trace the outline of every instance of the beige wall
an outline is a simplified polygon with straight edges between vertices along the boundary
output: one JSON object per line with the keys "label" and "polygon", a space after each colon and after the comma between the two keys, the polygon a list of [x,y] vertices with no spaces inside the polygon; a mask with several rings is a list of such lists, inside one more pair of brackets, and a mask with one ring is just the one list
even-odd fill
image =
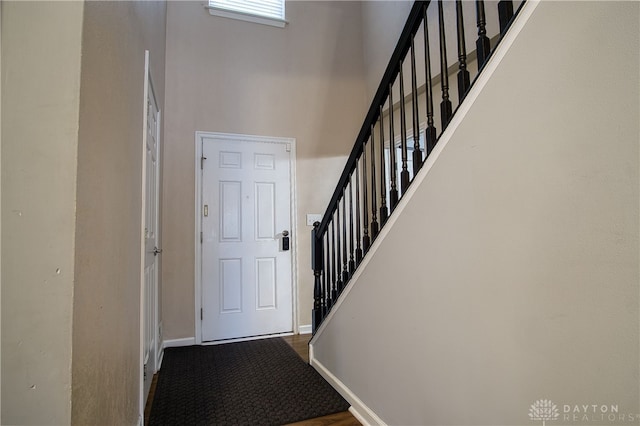
{"label": "beige wall", "polygon": [[[2,57],[1,53],[2,39],[2,3],[0,3],[0,194],[1,192],[1,174],[2,176],[1,169],[2,135],[2,104],[1,100],[2,92]],[[1,354],[1,320],[2,316],[1,311],[2,302],[1,304],[2,275],[1,260],[0,263],[0,423],[2,418],[2,398],[1,385],[2,381]],[[2,242],[1,233],[1,227],[2,223],[0,219],[0,259],[2,258],[1,253]],[[1,197],[0,195],[0,218],[1,216]]]}
{"label": "beige wall", "polygon": [[141,179],[144,90],[144,50],[151,50],[151,72],[161,109],[164,105],[164,64],[166,9],[165,2],[2,2],[2,56],[3,66],[2,119],[2,227],[12,231],[3,233],[2,282],[2,388],[2,424],[137,424],[140,404],[140,287]]}
{"label": "beige wall", "polygon": [[164,60],[166,9],[165,2],[89,2],[85,3],[82,57],[78,167],[76,253],[76,282],[74,295],[72,420],[73,424],[134,424],[138,421],[140,374],[140,263],[143,110],[144,102],[144,51],[150,50],[151,74],[160,108],[164,105]]}
{"label": "beige wall", "polygon": [[397,43],[412,6],[413,1],[364,1],[362,5],[363,58],[366,76],[367,102],[370,103],[377,90],[388,63]]}
{"label": "beige wall", "polygon": [[[331,321],[312,343],[315,357],[387,424],[455,425],[527,424],[530,404],[545,397],[560,405],[561,419],[553,424],[584,424],[562,420],[563,404],[618,404],[621,413],[640,414],[639,399],[639,164],[639,4],[626,2],[541,2],[482,92],[384,238]],[[634,421],[593,424],[630,424]]]}
{"label": "beige wall", "polygon": [[2,424],[69,424],[71,417],[72,302],[74,279],[74,244],[80,65],[83,2],[62,3],[6,2],[2,3],[2,180],[2,305]]}
{"label": "beige wall", "polygon": [[362,52],[360,2],[298,2],[287,2],[287,18],[290,22],[284,29],[210,16],[200,2],[169,2],[168,7],[167,42],[167,86],[164,195],[164,222],[163,319],[166,339],[194,337],[194,160],[195,154],[194,133],[198,130],[297,138],[297,171],[298,233],[292,237],[298,248],[299,324],[310,324],[313,278],[310,268],[310,228],[305,225],[305,213],[323,213],[363,119],[366,110]]}
{"label": "beige wall", "polygon": [[[367,87],[368,103],[372,99],[379,85],[413,5],[413,1],[363,1],[362,9],[363,53]],[[456,27],[456,3],[452,1],[444,1],[443,8],[446,36],[447,60],[449,69],[457,68],[458,57]],[[434,1],[428,6],[428,22],[432,76],[435,79],[440,73],[438,3]],[[466,53],[470,56],[476,49],[477,32],[475,2],[467,1],[462,3],[465,32]],[[485,6],[486,25],[487,35],[494,38],[499,32],[497,1],[489,0],[484,2]],[[418,86],[424,85],[424,60],[423,27],[419,27],[415,41],[416,55],[416,66],[418,73]],[[408,58],[405,64],[406,76],[410,75]],[[477,68],[469,64],[468,68],[473,76]],[[514,10],[521,2],[517,0],[514,4]],[[395,100],[399,98],[394,91]]]}

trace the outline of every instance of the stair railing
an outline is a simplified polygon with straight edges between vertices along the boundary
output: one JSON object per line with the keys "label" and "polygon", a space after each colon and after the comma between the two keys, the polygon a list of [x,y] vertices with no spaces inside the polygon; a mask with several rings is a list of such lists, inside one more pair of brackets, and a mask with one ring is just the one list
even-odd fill
{"label": "stair railing", "polygon": [[[447,23],[444,5],[453,5],[453,1],[435,1],[415,1],[340,178],[321,222],[315,222],[312,234],[312,268],[314,272],[314,305],[312,315],[312,329],[314,333],[329,313],[360,263],[429,155],[454,114],[450,95],[447,47]],[[463,6],[462,0],[455,0],[455,35],[457,39],[457,82],[458,104],[462,102],[472,84],[467,62],[474,57],[477,64],[476,79],[491,54],[491,40],[488,36],[484,0],[475,1],[477,31],[476,50],[469,56],[466,51]],[[494,47],[508,28],[514,17],[513,0],[504,0],[497,3],[500,33],[496,36]],[[429,27],[435,25],[435,14],[437,14],[437,28],[440,74],[433,78]],[[440,110],[434,111],[435,89],[438,85],[441,93]],[[416,61],[420,53],[424,58],[424,69],[417,68]],[[440,117],[441,131],[436,128],[436,114]],[[411,118],[407,129],[407,114]],[[408,74],[409,84],[404,83]],[[398,124],[401,132],[396,134]]]}

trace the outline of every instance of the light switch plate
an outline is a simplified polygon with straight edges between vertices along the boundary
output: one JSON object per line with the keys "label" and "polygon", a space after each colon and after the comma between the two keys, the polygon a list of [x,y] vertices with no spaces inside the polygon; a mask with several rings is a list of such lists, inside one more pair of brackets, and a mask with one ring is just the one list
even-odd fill
{"label": "light switch plate", "polygon": [[309,226],[313,226],[313,225],[316,221],[319,222],[322,220],[322,214],[307,214],[306,217],[306,224]]}

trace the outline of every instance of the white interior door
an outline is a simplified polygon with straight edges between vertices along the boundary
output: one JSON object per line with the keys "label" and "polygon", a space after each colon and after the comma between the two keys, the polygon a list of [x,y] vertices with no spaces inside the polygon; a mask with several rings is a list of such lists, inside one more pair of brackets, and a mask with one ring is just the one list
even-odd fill
{"label": "white interior door", "polygon": [[202,228],[202,341],[211,341],[289,332],[293,330],[292,270],[291,250],[283,246],[284,236],[291,231],[291,207],[290,144],[219,137],[202,137],[202,203],[201,208]]}
{"label": "white interior door", "polygon": [[143,371],[144,383],[143,394],[145,401],[149,391],[153,375],[157,369],[156,365],[158,348],[157,315],[158,255],[160,251],[158,247],[158,208],[159,180],[159,135],[160,115],[151,84],[148,84],[145,154],[145,165],[144,170],[145,176],[144,242],[145,249],[144,268],[143,309]]}

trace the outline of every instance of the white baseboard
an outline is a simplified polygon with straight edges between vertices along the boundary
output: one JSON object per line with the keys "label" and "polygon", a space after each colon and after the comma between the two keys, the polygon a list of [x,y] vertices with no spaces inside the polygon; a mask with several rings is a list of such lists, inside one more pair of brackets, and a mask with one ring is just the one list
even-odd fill
{"label": "white baseboard", "polygon": [[312,332],[312,325],[308,324],[310,325],[300,325],[298,328],[298,333],[301,334],[311,334]]}
{"label": "white baseboard", "polygon": [[372,425],[352,406],[350,406],[348,411],[363,425],[368,426]]}
{"label": "white baseboard", "polygon": [[158,356],[157,365],[157,371],[160,371],[164,356],[164,343],[163,345],[160,349]]}
{"label": "white baseboard", "polygon": [[174,347],[190,346],[195,345],[195,337],[192,337],[188,338],[174,339],[164,340],[163,344],[163,348]]}
{"label": "white baseboard", "polygon": [[387,424],[383,421],[342,382],[327,369],[324,365],[314,358],[311,358],[311,364],[351,405],[349,410],[359,422],[366,426],[374,425],[385,426]]}

